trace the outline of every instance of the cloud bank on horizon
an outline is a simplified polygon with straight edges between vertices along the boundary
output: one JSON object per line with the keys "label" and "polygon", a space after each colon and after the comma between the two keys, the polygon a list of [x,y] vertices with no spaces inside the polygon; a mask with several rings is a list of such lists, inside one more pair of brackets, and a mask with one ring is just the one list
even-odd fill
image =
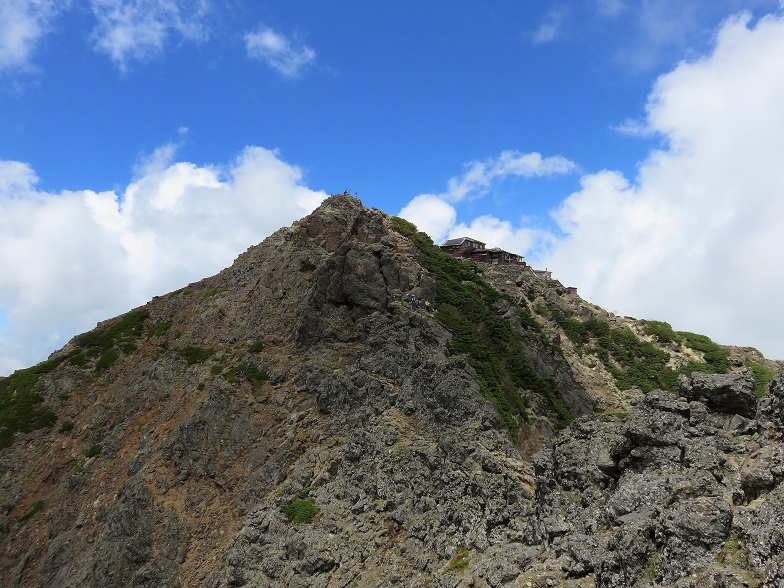
{"label": "cloud bank on horizon", "polygon": [[[749,14],[742,13],[726,20],[719,30],[712,53],[683,63],[657,80],[649,96],[645,119],[631,126],[634,131],[660,135],[664,144],[640,163],[635,179],[609,169],[580,176],[581,189],[567,197],[553,213],[558,230],[544,230],[488,215],[475,218],[470,224],[456,223],[455,203],[465,198],[478,198],[494,178],[519,173],[542,175],[574,173],[578,165],[557,157],[504,153],[496,160],[469,164],[463,175],[451,179],[444,194],[417,196],[399,212],[437,240],[468,235],[527,255],[534,263],[551,268],[562,281],[579,286],[582,295],[601,306],[638,317],[670,321],[678,329],[706,333],[721,343],[757,346],[771,357],[784,358],[784,326],[778,293],[784,286],[784,277],[773,263],[784,249],[784,165],[784,59],[784,16],[768,15],[751,27]],[[521,168],[504,165],[510,160],[531,162]]]}

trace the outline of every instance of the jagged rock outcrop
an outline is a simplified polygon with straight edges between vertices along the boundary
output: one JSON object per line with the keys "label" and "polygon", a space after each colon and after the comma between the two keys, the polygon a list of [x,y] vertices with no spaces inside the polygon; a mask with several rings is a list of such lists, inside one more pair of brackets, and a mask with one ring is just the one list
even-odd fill
{"label": "jagged rock outcrop", "polygon": [[[748,383],[734,375],[695,374],[681,382],[681,389],[704,398],[722,412],[714,413],[706,404],[657,390],[649,393],[624,418],[581,419],[561,434],[552,446],[536,456],[537,492],[535,503],[534,531],[536,540],[548,545],[546,561],[561,560],[564,578],[592,573],[597,586],[617,587],[637,585],[678,586],[779,586],[783,581],[780,524],[781,445],[768,445],[753,427],[732,428],[731,410],[748,413]],[[730,390],[736,390],[738,398],[730,398]]]}
{"label": "jagged rock outcrop", "polygon": [[[438,303],[441,281],[425,266],[418,245],[395,230],[391,218],[344,194],[327,199],[316,212],[249,249],[222,273],[162,296],[75,339],[41,366],[0,381],[4,401],[35,393],[58,420],[54,425],[18,429],[0,452],[0,586],[306,587],[392,586],[445,588],[463,586],[779,586],[784,580],[784,544],[778,522],[784,520],[783,371],[775,377],[761,401],[744,373],[682,377],[679,394],[613,388],[612,399],[631,406],[628,414],[595,412],[602,379],[573,352],[556,323],[530,311],[571,305],[576,315],[610,321],[610,316],[570,298],[556,284],[493,267],[484,277],[501,292],[487,306],[517,350],[494,385],[479,376],[497,374],[505,366],[476,352],[453,352],[454,337],[438,314],[410,307],[405,294]],[[577,419],[559,432],[553,414]]]}

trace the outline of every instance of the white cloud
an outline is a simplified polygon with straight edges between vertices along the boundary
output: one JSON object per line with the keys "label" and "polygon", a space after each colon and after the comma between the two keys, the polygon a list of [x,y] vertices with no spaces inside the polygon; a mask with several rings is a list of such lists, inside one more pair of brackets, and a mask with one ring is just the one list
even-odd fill
{"label": "white cloud", "polygon": [[563,26],[563,23],[569,14],[568,8],[564,6],[560,6],[550,10],[545,14],[539,27],[534,33],[531,41],[535,44],[541,44],[548,43],[556,39],[560,33]]}
{"label": "white cloud", "polygon": [[63,10],[69,5],[70,1],[44,0],[3,0],[0,4],[0,72],[15,70],[25,70],[30,68],[30,59],[41,39],[48,31],[51,21]]}
{"label": "white cloud", "polygon": [[439,242],[448,234],[455,225],[456,213],[455,208],[437,195],[423,194],[414,198],[400,211],[399,216],[415,224],[419,230],[428,234],[434,241]]}
{"label": "white cloud", "polygon": [[[468,163],[463,174],[449,179],[447,183],[447,190],[440,194],[425,194],[417,196],[404,207],[399,214],[415,224],[437,242],[454,233],[457,212],[452,204],[467,199],[479,198],[487,194],[498,181],[508,177],[534,178],[571,173],[578,170],[577,165],[562,156],[542,157],[538,152],[522,153],[511,150],[505,150],[498,157]],[[517,242],[516,252],[523,252],[527,238]],[[481,235],[470,234],[481,240]],[[495,240],[487,243],[497,243]]]}
{"label": "white cloud", "polygon": [[39,361],[75,334],[92,328],[96,322],[121,313],[150,299],[216,272],[229,265],[244,249],[314,209],[326,194],[308,189],[303,183],[302,171],[280,159],[276,152],[248,146],[230,165],[221,167],[201,166],[186,162],[172,162],[173,147],[160,148],[136,170],[138,177],[122,192],[65,191],[55,195],[35,190],[36,176],[28,164],[0,161],[0,251],[0,309],[7,321],[0,344],[0,374]]}
{"label": "white cloud", "polygon": [[107,54],[121,69],[125,69],[131,61],[144,62],[157,56],[162,52],[172,36],[191,41],[204,41],[207,36],[206,18],[209,10],[208,0],[90,0],[93,13],[98,22],[93,32],[96,49]]}
{"label": "white cloud", "polygon": [[466,171],[460,176],[451,178],[448,182],[448,190],[439,196],[450,201],[458,201],[470,197],[479,197],[485,195],[496,180],[511,176],[526,178],[540,177],[570,173],[578,170],[576,164],[560,156],[555,156],[543,158],[539,153],[521,153],[516,151],[508,150],[503,152],[496,158],[491,158],[484,161],[475,161],[466,165]]}
{"label": "white cloud", "polygon": [[730,19],[721,26],[711,54],[682,64],[658,79],[649,98],[645,125],[666,139],[666,147],[651,153],[641,166],[633,184],[617,172],[606,171],[582,177],[582,188],[563,203],[555,218],[567,235],[542,262],[555,269],[558,276],[579,287],[588,300],[639,317],[667,320],[679,329],[705,333],[722,343],[753,345],[776,358],[784,358],[784,326],[778,293],[784,289],[784,273],[779,253],[784,250],[784,231],[780,230],[784,211],[784,116],[784,16],[769,15],[753,25],[746,13]]}
{"label": "white cloud", "polygon": [[261,27],[255,32],[247,33],[244,38],[248,57],[262,61],[285,76],[291,78],[297,77],[316,60],[316,53],[313,49],[295,39],[291,39],[279,33],[268,27]]}

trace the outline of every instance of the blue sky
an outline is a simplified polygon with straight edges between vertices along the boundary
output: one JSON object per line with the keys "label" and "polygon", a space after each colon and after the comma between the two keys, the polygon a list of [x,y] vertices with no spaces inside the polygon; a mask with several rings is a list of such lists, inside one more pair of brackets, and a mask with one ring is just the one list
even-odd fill
{"label": "blue sky", "polygon": [[437,240],[467,234],[519,252],[579,289],[584,297],[619,313],[671,321],[676,328],[706,333],[721,342],[759,347],[769,356],[784,358],[778,323],[769,319],[778,302],[770,292],[749,296],[743,280],[780,273],[778,214],[784,187],[776,162],[784,151],[780,106],[784,101],[783,7],[780,1],[568,0],[561,2],[260,2],[197,0],[6,0],[0,7],[0,363],[0,374],[40,361],[75,334],[162,293],[220,270],[250,245],[307,213],[327,194],[350,190],[369,206],[406,215]]}

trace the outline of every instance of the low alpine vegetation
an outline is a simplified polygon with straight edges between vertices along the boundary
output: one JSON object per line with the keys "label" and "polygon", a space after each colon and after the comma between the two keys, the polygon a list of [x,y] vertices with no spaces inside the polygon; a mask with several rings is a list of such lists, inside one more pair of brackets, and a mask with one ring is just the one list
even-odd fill
{"label": "low alpine vegetation", "polygon": [[289,519],[294,524],[307,523],[311,523],[317,513],[317,511],[314,500],[308,495],[315,489],[311,487],[307,487],[299,492],[288,502],[280,507],[282,511]]}
{"label": "low alpine vegetation", "polygon": [[567,310],[554,306],[548,308],[538,307],[543,312],[549,314],[564,331],[579,353],[595,354],[614,378],[619,389],[624,390],[636,387],[645,392],[658,388],[675,393],[678,388],[678,376],[698,371],[709,373],[727,373],[730,365],[727,351],[706,336],[687,332],[674,331],[668,323],[657,321],[641,321],[644,333],[651,336],[658,344],[672,344],[692,349],[702,354],[702,361],[692,361],[676,369],[669,366],[671,355],[650,342],[637,336],[631,329],[611,327],[607,322],[592,318],[579,320]]}
{"label": "low alpine vegetation", "polygon": [[517,439],[518,419],[527,420],[527,406],[519,391],[529,389],[541,397],[559,427],[565,427],[572,419],[571,412],[562,399],[554,380],[541,378],[535,371],[525,355],[519,338],[515,336],[507,321],[495,312],[492,305],[502,298],[519,310],[523,326],[533,336],[541,330],[527,308],[519,307],[511,297],[496,290],[480,277],[481,270],[476,263],[460,261],[442,251],[425,233],[419,232],[413,224],[395,216],[392,227],[418,247],[420,261],[436,282],[436,294],[437,318],[453,335],[449,345],[450,354],[465,354],[483,394],[495,405],[513,438]]}

